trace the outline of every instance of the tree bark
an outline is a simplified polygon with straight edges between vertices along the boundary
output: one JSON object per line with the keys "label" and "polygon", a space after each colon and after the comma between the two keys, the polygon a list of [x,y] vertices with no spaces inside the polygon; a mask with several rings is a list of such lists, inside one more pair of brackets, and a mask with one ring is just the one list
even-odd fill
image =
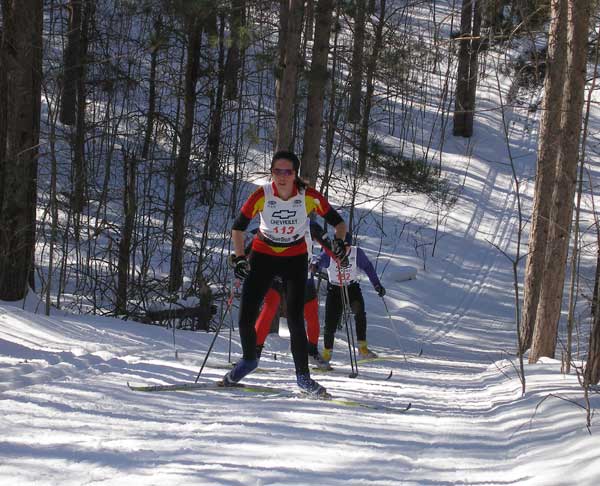
{"label": "tree bark", "polygon": [[63,69],[63,87],[61,101],[60,121],[66,125],[74,125],[76,122],[77,109],[76,105],[77,97],[77,82],[80,71],[79,67],[82,63],[81,54],[81,50],[82,4],[84,0],[71,0],[68,7],[69,11],[69,19],[67,40],[67,44],[64,52]]}
{"label": "tree bark", "polygon": [[205,171],[204,192],[203,197],[206,202],[210,199],[209,195],[212,191],[208,187],[213,184],[218,184],[220,147],[224,101],[223,103],[225,84],[224,47],[224,18],[221,18],[221,24],[219,36],[219,48],[217,73],[217,88],[215,96],[214,105],[210,119],[210,126],[207,141],[207,163]]}
{"label": "tree bark", "polygon": [[144,160],[148,159],[154,128],[154,124],[156,116],[156,75],[158,59],[158,53],[162,45],[162,20],[159,15],[155,20],[154,25],[155,32],[153,41],[150,50],[150,63],[149,84],[148,107],[146,127],[142,149],[141,158]]}
{"label": "tree bark", "polygon": [[2,10],[3,26],[0,30],[1,37],[0,38],[0,204],[3,199],[3,194],[5,185],[4,178],[5,153],[7,144],[6,142],[7,138],[8,90],[8,79],[7,75],[8,71],[7,47],[8,39],[8,23],[7,16],[9,11],[8,0],[2,0],[0,7]]}
{"label": "tree bark", "polygon": [[478,58],[481,42],[480,37],[482,16],[481,12],[483,0],[473,0],[473,9],[472,38],[469,43],[469,70],[468,81],[466,91],[464,119],[464,135],[469,137],[473,135],[475,107],[476,103],[476,95],[478,79]]}
{"label": "tree bark", "polygon": [[311,187],[315,187],[319,169],[320,144],[322,135],[323,111],[326,84],[328,77],[327,65],[329,50],[329,42],[331,31],[334,0],[319,0],[316,7],[316,33],[312,52],[311,67],[309,78],[307,109],[303,145],[302,165],[301,172],[302,177],[308,180]]}
{"label": "tree bark", "polygon": [[185,206],[193,130],[195,117],[196,95],[196,84],[198,79],[200,58],[202,30],[202,23],[199,15],[195,14],[191,17],[186,17],[187,56],[184,86],[184,119],[179,147],[179,152],[175,162],[173,206],[173,232],[171,252],[169,284],[169,292],[175,292],[181,287],[183,280],[183,254],[185,235]]}
{"label": "tree bark", "polygon": [[573,210],[582,120],[587,59],[587,44],[591,6],[587,0],[568,0],[567,71],[563,96],[561,124],[563,135],[560,147],[555,182],[552,194],[552,205],[543,279],[540,294],[530,357],[530,362],[535,363],[541,356],[554,357],[556,348],[558,324],[560,319],[572,216]]}
{"label": "tree bark", "polygon": [[366,0],[356,0],[355,5],[354,39],[352,59],[351,70],[350,102],[349,107],[348,121],[351,123],[359,123],[361,118],[361,98],[362,88],[363,66],[365,32]]}
{"label": "tree bark", "polygon": [[32,272],[35,238],[36,181],[41,107],[42,39],[43,5],[42,0],[3,0],[2,5],[3,29],[3,66],[5,70],[7,95],[5,99],[6,118],[11,121],[6,128],[6,145],[0,151],[5,156],[2,165],[4,186],[0,203],[0,299],[12,301],[23,298]]}
{"label": "tree bark", "polygon": [[[588,352],[584,373],[584,386],[587,386],[591,384],[598,384],[600,381],[600,313],[595,313],[589,341]],[[596,301],[593,303],[598,307],[598,302]]]}
{"label": "tree bark", "polygon": [[129,278],[131,244],[134,226],[136,210],[136,174],[137,172],[135,156],[124,153],[123,162],[123,204],[124,222],[121,231],[121,235],[119,243],[118,264],[117,290],[116,309],[117,314],[125,314],[127,311],[127,301]]}
{"label": "tree bark", "polygon": [[306,13],[305,18],[306,16],[305,25],[306,23],[305,32],[305,40],[313,41],[314,37],[315,10],[315,0],[306,0]]}
{"label": "tree bark", "polygon": [[284,70],[285,70],[285,62],[286,48],[288,33],[289,14],[290,6],[290,0],[280,0],[279,24],[278,37],[278,56],[274,74],[275,80],[275,87],[276,91],[275,102],[276,103],[275,110],[276,116],[280,111],[280,105],[282,97],[280,93]]}
{"label": "tree bark", "polygon": [[239,71],[241,64],[242,40],[241,36],[242,30],[245,24],[245,14],[246,4],[245,0],[233,0],[231,9],[230,18],[231,44],[228,50],[227,59],[225,66],[225,98],[229,100],[234,100],[237,96],[237,80]]}
{"label": "tree bark", "polygon": [[283,70],[281,74],[281,79],[276,82],[276,93],[278,110],[276,114],[276,129],[275,144],[276,150],[293,150],[293,127],[298,68],[303,9],[303,2],[299,0],[289,0],[289,6],[286,38],[284,50],[285,50]]}
{"label": "tree bark", "polygon": [[91,15],[91,4],[86,0],[81,0],[81,4],[83,20],[79,33],[79,40],[77,43],[77,61],[75,65],[75,85],[76,99],[75,107],[76,111],[75,122],[75,131],[73,141],[73,191],[71,204],[75,215],[75,233],[78,240],[79,233],[79,214],[83,211],[86,200],[86,185],[87,175],[85,155],[85,121],[86,103],[85,80],[86,75],[85,70],[85,57],[87,53],[89,24]]}
{"label": "tree bark", "polygon": [[473,0],[465,0],[462,5],[461,16],[460,36],[457,40],[459,43],[459,47],[457,77],[455,95],[455,105],[453,129],[453,135],[458,136],[469,137],[473,134],[467,131],[468,104],[471,56],[471,45],[473,13]]}
{"label": "tree bark", "polygon": [[367,67],[366,80],[366,91],[364,105],[364,111],[361,124],[358,157],[358,171],[359,175],[363,175],[366,171],[369,140],[368,138],[370,119],[370,115],[374,92],[374,78],[380,51],[383,43],[383,29],[385,22],[386,0],[380,0],[380,14],[378,23],[376,27],[373,48]]}
{"label": "tree bark", "polygon": [[523,298],[523,309],[521,323],[521,335],[522,353],[530,348],[535,324],[544,267],[551,203],[551,189],[554,185],[558,150],[562,139],[561,116],[562,93],[567,63],[566,54],[567,0],[554,0],[552,4],[553,19],[550,28],[547,58],[547,74],[544,84],[544,95],[539,134],[536,179],[533,202],[533,209],[528,247],[528,255],[524,277]]}

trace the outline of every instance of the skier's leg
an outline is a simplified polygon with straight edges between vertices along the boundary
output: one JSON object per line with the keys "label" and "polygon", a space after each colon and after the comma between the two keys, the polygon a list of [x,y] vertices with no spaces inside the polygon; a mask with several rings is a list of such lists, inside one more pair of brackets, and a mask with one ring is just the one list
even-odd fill
{"label": "skier's leg", "polygon": [[285,268],[284,286],[286,290],[287,318],[288,327],[290,334],[291,349],[297,373],[303,373],[308,372],[307,345],[307,341],[306,332],[304,324],[304,309],[305,291],[307,272],[307,254],[288,258]]}
{"label": "skier's leg", "polygon": [[320,331],[318,311],[318,304],[317,295],[314,283],[311,279],[308,279],[306,285],[305,293],[304,316],[306,322],[307,334],[309,345],[309,349],[313,347],[317,349]]}
{"label": "skier's leg", "polygon": [[355,318],[357,341],[366,341],[366,332],[367,324],[364,299],[362,293],[359,283],[353,283],[348,287],[351,309]]}
{"label": "skier's leg", "polygon": [[243,353],[243,357],[230,372],[224,376],[223,381],[225,385],[237,382],[256,368],[258,363],[256,353],[256,335],[254,324],[257,318],[260,306],[272,280],[274,271],[276,267],[272,257],[258,253],[252,252],[250,260],[250,272],[243,285],[240,306],[238,325]]}
{"label": "skier's leg", "polygon": [[276,313],[280,303],[280,293],[272,287],[268,289],[268,290],[265,296],[263,306],[257,319],[255,326],[257,346],[263,346],[269,333],[273,319]]}
{"label": "skier's leg", "polygon": [[327,397],[326,389],[310,377],[308,361],[306,330],[304,324],[304,306],[307,269],[307,254],[289,258],[289,263],[286,267],[284,280],[286,291],[287,317],[292,353],[296,370],[297,383],[303,392],[318,397]]}
{"label": "skier's leg", "polygon": [[325,321],[324,344],[323,358],[328,361],[330,360],[332,351],[334,344],[334,336],[341,319],[343,308],[342,310],[341,287],[329,284],[328,283],[325,316]]}
{"label": "skier's leg", "polygon": [[351,308],[355,318],[357,341],[360,357],[363,359],[377,357],[376,353],[369,350],[367,340],[367,321],[364,300],[360,286],[358,283],[354,283],[349,286],[349,293]]}

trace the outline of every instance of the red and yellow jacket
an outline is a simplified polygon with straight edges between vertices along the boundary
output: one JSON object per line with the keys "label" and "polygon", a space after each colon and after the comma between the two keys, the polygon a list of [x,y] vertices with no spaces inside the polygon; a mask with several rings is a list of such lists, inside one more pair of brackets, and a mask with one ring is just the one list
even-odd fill
{"label": "red and yellow jacket", "polygon": [[[343,221],[340,215],[331,206],[325,197],[321,193],[310,187],[305,189],[305,202],[307,216],[314,212],[325,219],[330,225],[335,226]],[[251,220],[263,210],[265,201],[265,196],[263,188],[261,187],[252,193],[243,205],[239,215],[233,225],[233,229],[242,231],[246,230]],[[252,242],[252,251],[275,256],[295,256],[307,253],[307,246],[304,238],[297,243],[291,246],[278,246],[266,243],[261,238],[259,231]],[[278,196],[275,184],[272,183],[274,195]],[[298,190],[296,186],[292,196],[298,195]]]}

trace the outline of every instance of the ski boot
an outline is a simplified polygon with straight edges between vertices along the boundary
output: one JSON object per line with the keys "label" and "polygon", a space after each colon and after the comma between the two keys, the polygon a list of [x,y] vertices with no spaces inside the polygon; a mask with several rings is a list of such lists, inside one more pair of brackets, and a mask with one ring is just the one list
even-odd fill
{"label": "ski boot", "polygon": [[327,389],[311,378],[309,373],[298,373],[297,376],[297,383],[303,394],[305,394],[313,398],[320,399],[327,399],[331,398],[330,394],[325,390]]}
{"label": "ski boot", "polygon": [[225,374],[222,380],[222,386],[227,387],[232,387],[247,375],[256,369],[258,365],[258,360],[248,360],[242,358],[236,364],[229,372]]}
{"label": "ski boot", "polygon": [[328,361],[325,361],[319,352],[317,345],[308,342],[308,349],[309,363],[314,366],[320,370],[325,371],[329,371],[333,369],[330,365]]}
{"label": "ski boot", "polygon": [[377,354],[372,351],[368,349],[367,342],[368,341],[360,341],[359,339],[358,343],[359,347],[359,359],[369,359],[378,358]]}

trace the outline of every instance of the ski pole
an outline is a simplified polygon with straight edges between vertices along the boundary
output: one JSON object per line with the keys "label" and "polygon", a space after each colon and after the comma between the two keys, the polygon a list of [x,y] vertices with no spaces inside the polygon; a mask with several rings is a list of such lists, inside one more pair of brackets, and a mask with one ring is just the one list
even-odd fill
{"label": "ski pole", "polygon": [[[233,331],[234,327],[234,323],[233,312],[230,312],[230,322],[229,331],[228,354],[228,363],[232,364],[231,363],[232,336]],[[234,290],[233,295],[235,295],[235,290],[239,290],[241,283],[239,279],[234,279],[233,286]],[[232,299],[230,305],[234,304]],[[231,300],[231,294],[230,297]]]}
{"label": "ski pole", "polygon": [[346,329],[347,339],[349,351],[349,355],[351,370],[350,378],[356,378],[359,374],[355,348],[354,335],[352,326],[348,324],[350,311],[350,302],[348,290],[340,262],[336,262],[338,269],[338,276],[341,289],[341,293],[343,309],[344,321]]}
{"label": "ski pole", "polygon": [[397,334],[397,332],[393,323],[393,321],[386,302],[384,297],[382,294],[381,298],[384,304],[385,309],[389,319],[391,329],[394,333],[404,359],[406,363],[408,361],[405,353],[400,344],[400,340]]}
{"label": "ski pole", "polygon": [[213,338],[208,349],[202,364],[195,380],[195,383],[197,383],[199,378],[201,375],[210,354],[222,327],[224,322],[226,313],[230,311],[232,307],[235,293],[235,288],[232,284],[230,294],[227,301],[227,305],[224,312],[223,312],[218,326],[216,330]]}
{"label": "ski pole", "polygon": [[229,327],[229,331],[228,350],[228,363],[232,364],[231,363],[231,354],[232,342],[233,322],[233,316],[234,315],[230,314],[231,318],[231,322]]}
{"label": "ski pole", "polygon": [[[405,361],[407,362],[407,356],[401,343],[401,340],[399,336],[393,323],[392,317],[387,305],[385,298],[381,296],[387,314],[390,322],[391,329],[395,336],[399,347]],[[423,353],[423,349],[421,348],[418,354],[412,356],[420,357]]]}

